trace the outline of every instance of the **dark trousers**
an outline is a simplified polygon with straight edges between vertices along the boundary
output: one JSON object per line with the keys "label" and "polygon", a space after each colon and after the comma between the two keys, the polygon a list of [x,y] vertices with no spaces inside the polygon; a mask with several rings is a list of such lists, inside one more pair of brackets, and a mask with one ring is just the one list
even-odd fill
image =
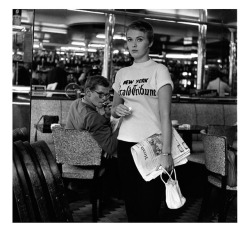
{"label": "dark trousers", "polygon": [[130,148],[136,143],[125,142],[118,140],[118,158],[119,168],[122,185],[123,198],[124,198],[127,216],[129,222],[159,222],[159,212],[161,204],[162,197],[164,190],[164,184],[159,177],[148,182],[144,181],[137,169],[133,160]]}

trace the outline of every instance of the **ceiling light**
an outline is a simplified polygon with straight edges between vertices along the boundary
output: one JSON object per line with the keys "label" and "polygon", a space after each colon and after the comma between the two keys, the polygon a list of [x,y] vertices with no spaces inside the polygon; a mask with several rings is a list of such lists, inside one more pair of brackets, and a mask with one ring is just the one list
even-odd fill
{"label": "ceiling light", "polygon": [[103,44],[88,44],[88,47],[100,48],[104,48],[106,46]]}
{"label": "ceiling light", "polygon": [[85,51],[85,48],[75,47],[61,47],[61,50],[66,50],[79,51]]}
{"label": "ceiling light", "polygon": [[85,46],[85,43],[84,42],[72,41],[71,43],[72,45]]}
{"label": "ceiling light", "polygon": [[191,54],[166,54],[166,58],[179,59],[190,59],[198,57],[198,55],[193,53]]}
{"label": "ceiling light", "polygon": [[[34,38],[41,38],[42,36],[42,34],[38,32],[34,32]],[[46,37],[46,39],[47,39],[47,38]]]}
{"label": "ceiling light", "polygon": [[96,37],[101,39],[105,39],[105,34],[97,34]]}
{"label": "ceiling light", "polygon": [[192,37],[184,37],[183,44],[185,45],[192,44]]}
{"label": "ceiling light", "polygon": [[[113,36],[114,41],[115,40],[119,39],[122,40],[126,40],[126,37],[123,35],[119,35],[117,34]],[[96,37],[100,39],[105,39],[105,34],[97,34]]]}
{"label": "ceiling light", "polygon": [[67,10],[72,11],[83,12],[88,13],[101,14],[105,14],[103,12],[99,12],[88,10],[74,9],[69,9]]}
{"label": "ceiling light", "polygon": [[26,30],[25,26],[13,25],[12,28],[17,31],[26,31]]}
{"label": "ceiling light", "polygon": [[44,39],[50,39],[51,37],[51,35],[47,33],[44,33]]}
{"label": "ceiling light", "polygon": [[126,40],[126,37],[121,35],[114,35],[113,39],[115,40],[118,39],[122,40]]}
{"label": "ceiling light", "polygon": [[[60,34],[67,34],[67,30],[65,29],[53,28],[45,27],[41,27],[41,30],[43,32],[57,33]],[[35,25],[35,31],[41,31],[38,29],[40,29],[40,27],[36,27]]]}
{"label": "ceiling light", "polygon": [[156,58],[152,58],[152,60],[159,62],[163,62],[163,59]]}
{"label": "ceiling light", "polygon": [[149,54],[150,57],[154,57],[163,58],[163,55],[155,54]]}
{"label": "ceiling light", "polygon": [[97,52],[97,50],[96,49],[88,48],[87,51],[90,52]]}
{"label": "ceiling light", "polygon": [[[47,27],[62,28],[67,29],[67,25],[63,24],[59,24],[47,23],[41,22],[40,25]],[[40,23],[36,24],[39,25],[39,24]]]}
{"label": "ceiling light", "polygon": [[197,58],[198,56],[198,54],[192,53],[191,54],[191,58]]}
{"label": "ceiling light", "polygon": [[177,21],[177,23],[181,24],[185,24],[190,25],[199,26],[199,24],[198,23],[194,23],[188,22]]}
{"label": "ceiling light", "polygon": [[75,53],[75,55],[80,56],[85,56],[85,53]]}
{"label": "ceiling light", "polygon": [[152,18],[144,18],[147,20],[160,21],[167,22],[176,23],[176,21],[168,20],[164,20]]}
{"label": "ceiling light", "polygon": [[186,22],[174,20],[166,20],[151,18],[146,18],[144,19],[158,21],[167,22],[174,23],[185,24],[199,26],[199,24],[197,23]]}

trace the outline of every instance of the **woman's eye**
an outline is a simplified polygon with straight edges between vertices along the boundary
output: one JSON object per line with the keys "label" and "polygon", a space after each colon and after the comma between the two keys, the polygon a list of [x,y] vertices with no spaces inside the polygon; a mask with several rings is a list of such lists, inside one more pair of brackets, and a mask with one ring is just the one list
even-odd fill
{"label": "woman's eye", "polygon": [[142,38],[138,38],[137,40],[138,42],[142,42],[144,40]]}

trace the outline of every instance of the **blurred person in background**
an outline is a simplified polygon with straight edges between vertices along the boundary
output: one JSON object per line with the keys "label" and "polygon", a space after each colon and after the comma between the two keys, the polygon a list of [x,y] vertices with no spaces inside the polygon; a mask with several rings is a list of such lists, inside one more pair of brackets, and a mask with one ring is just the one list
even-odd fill
{"label": "blurred person in background", "polygon": [[[13,83],[13,85],[30,86],[31,78],[30,66],[29,63],[26,62],[22,64],[19,64],[17,70],[18,68],[18,73],[16,76],[16,72],[12,73],[14,74]],[[14,70],[14,71],[17,69],[13,68]],[[14,68],[14,65],[13,66]]]}
{"label": "blurred person in background", "polygon": [[67,72],[65,70],[65,65],[63,61],[59,61],[56,66],[56,67],[51,70],[48,75],[48,84],[54,83],[58,82],[57,83],[56,89],[60,90],[64,90],[67,84]]}
{"label": "blurred person in background", "polygon": [[225,79],[222,72],[220,72],[218,68],[212,67],[214,68],[210,68],[209,72],[208,70],[208,75],[210,82],[208,83],[207,90],[216,90],[218,94],[220,97],[224,97],[225,95],[225,93],[229,93],[231,92],[231,88],[230,87],[224,80]]}

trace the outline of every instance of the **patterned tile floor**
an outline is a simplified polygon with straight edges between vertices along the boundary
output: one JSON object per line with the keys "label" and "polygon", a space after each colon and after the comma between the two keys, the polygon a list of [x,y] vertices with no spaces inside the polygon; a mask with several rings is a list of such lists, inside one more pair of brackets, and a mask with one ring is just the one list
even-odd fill
{"label": "patterned tile floor", "polygon": [[[188,198],[187,201],[183,207],[177,210],[169,210],[162,202],[162,207],[160,213],[160,222],[193,223],[197,222],[198,216],[200,209],[202,198],[196,198],[194,199]],[[111,203],[103,209],[103,213],[98,219],[98,223],[123,223],[127,222],[127,219],[124,205],[122,201],[117,199],[113,199],[112,203]],[[92,222],[92,216],[91,214],[92,206],[89,201],[85,200],[80,200],[70,203],[70,208],[72,212],[73,216],[74,222]],[[236,208],[234,207],[228,212],[227,222],[237,222],[237,215]],[[209,219],[205,220],[205,222],[218,222],[216,214]]]}
{"label": "patterned tile floor", "polygon": [[[202,200],[201,190],[202,190],[201,180],[199,177],[190,175],[188,178],[189,182],[188,188],[184,184],[186,181],[179,180],[180,187],[183,187],[182,191],[184,196],[186,197],[186,201],[185,205],[181,208],[176,210],[171,210],[167,208],[163,199],[160,214],[160,222],[193,223],[197,222]],[[70,207],[73,216],[74,222],[92,222],[92,217],[91,213],[92,209],[92,205],[90,204],[87,190],[82,189],[79,191],[68,191],[68,195]],[[124,204],[122,200],[115,198],[111,198],[111,200],[104,205],[102,215],[98,219],[98,223],[123,223],[127,222],[127,219]],[[233,203],[229,210],[227,218],[227,222],[237,223],[237,197]],[[210,214],[209,217],[204,218],[204,222],[218,222],[218,216],[215,214]],[[191,164],[189,168],[196,169],[197,172],[200,167],[196,167]],[[182,172],[180,170],[178,173]],[[197,189],[194,191],[195,187]]]}

